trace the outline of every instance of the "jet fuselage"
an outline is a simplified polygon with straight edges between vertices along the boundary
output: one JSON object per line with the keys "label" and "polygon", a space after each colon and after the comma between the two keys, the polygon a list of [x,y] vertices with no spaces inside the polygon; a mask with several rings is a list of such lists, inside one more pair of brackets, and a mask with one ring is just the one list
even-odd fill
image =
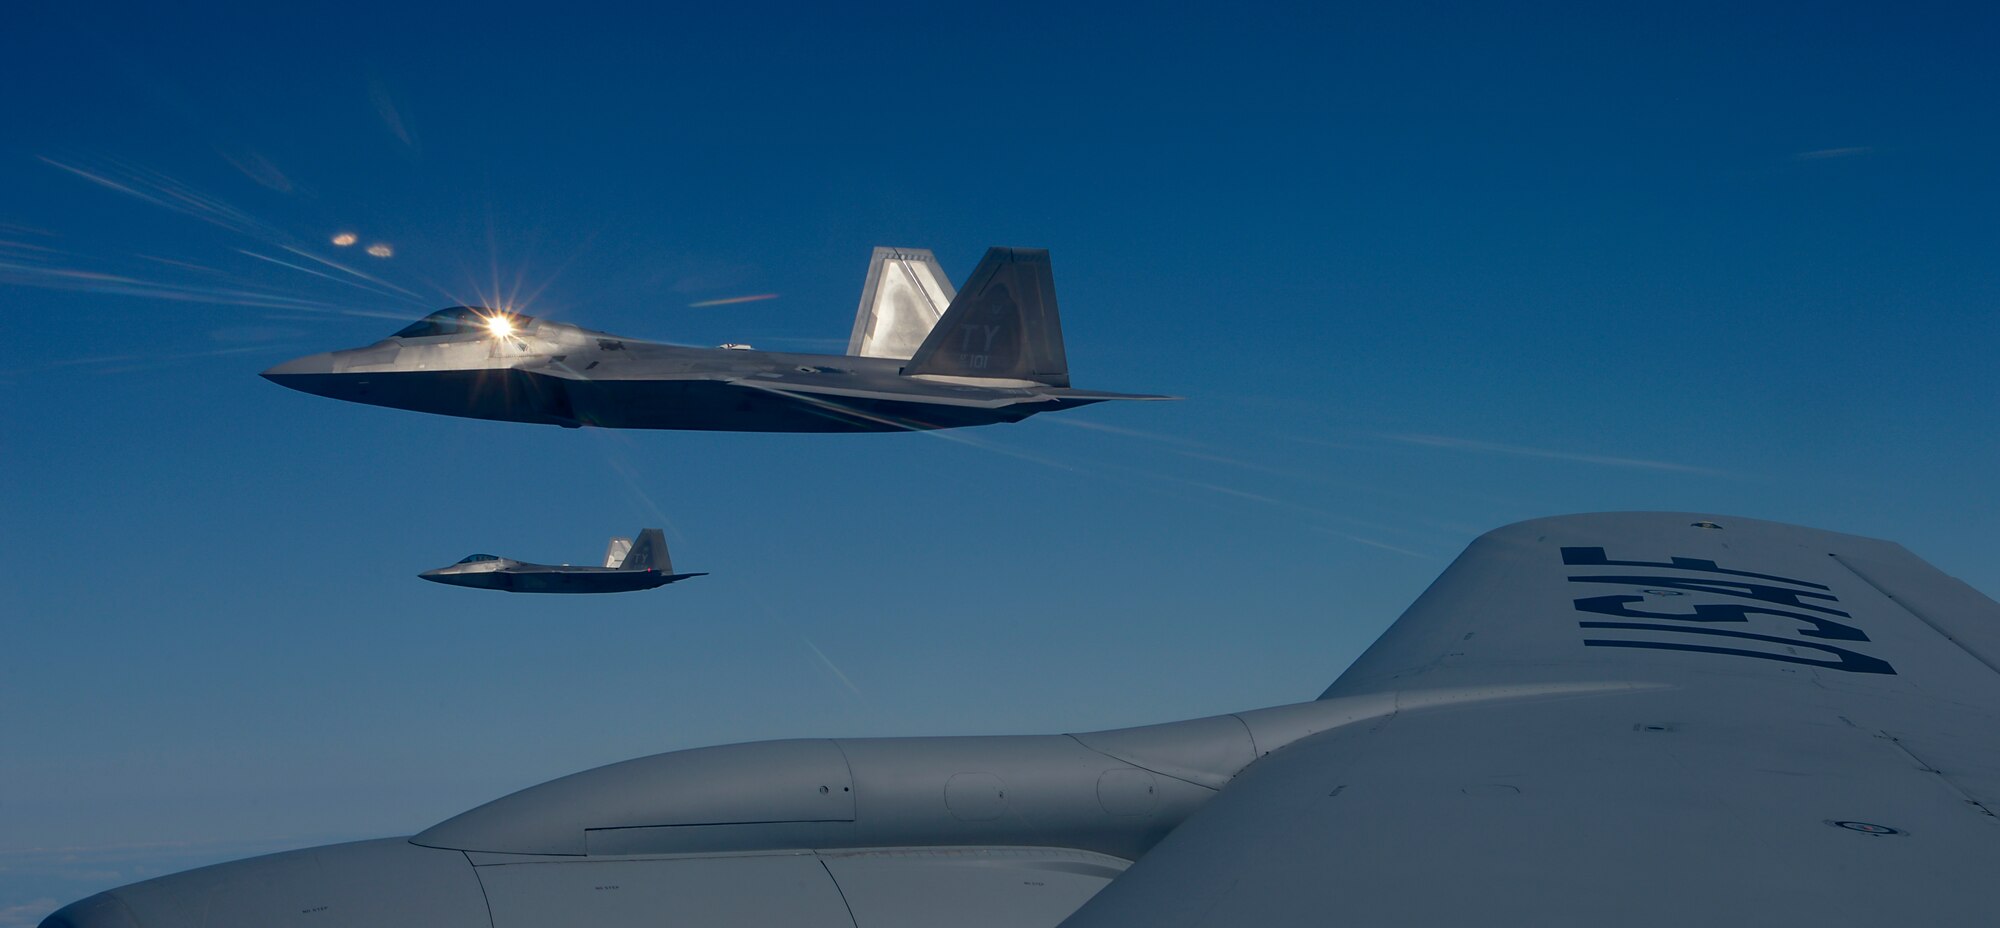
{"label": "jet fuselage", "polygon": [[391,337],[373,345],[303,357],[263,372],[266,379],[302,392],[359,403],[452,416],[575,427],[792,432],[857,432],[922,430],[1018,421],[1036,412],[1096,403],[1097,398],[1054,396],[1028,385],[972,385],[906,377],[897,359],[683,347],[622,338],[563,324],[534,320],[507,336],[478,331],[441,337]]}
{"label": "jet fuselage", "polygon": [[[1018,421],[1036,413],[1114,400],[1170,398],[1072,389],[1047,252],[996,247],[990,250],[954,296],[928,254],[877,248],[848,355],[758,352],[735,346],[707,349],[644,342],[495,309],[457,306],[436,312],[373,345],[300,358],[265,371],[266,378],[301,391],[348,401],[447,415],[574,427],[797,432],[860,432],[938,429]],[[930,315],[942,298],[951,300],[941,315]]]}
{"label": "jet fuselage", "polygon": [[646,528],[633,540],[613,538],[607,551],[604,566],[544,565],[484,554],[473,554],[449,566],[419,573],[420,578],[450,585],[522,593],[556,593],[589,594],[648,590],[705,573],[675,573],[663,534],[656,528]]}
{"label": "jet fuselage", "polygon": [[653,589],[694,575],[668,573],[653,569],[626,569],[566,566],[558,567],[542,565],[513,563],[509,566],[487,571],[454,571],[451,567],[419,573],[420,578],[444,584],[519,593],[605,593],[639,591]]}

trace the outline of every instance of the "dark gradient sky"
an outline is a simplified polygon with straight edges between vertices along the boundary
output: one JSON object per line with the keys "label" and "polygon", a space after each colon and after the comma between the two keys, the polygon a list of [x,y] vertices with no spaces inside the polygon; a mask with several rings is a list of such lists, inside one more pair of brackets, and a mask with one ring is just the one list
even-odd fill
{"label": "dark gradient sky", "polygon": [[[576,769],[661,750],[764,737],[1082,731],[1311,699],[1481,530],[1565,511],[1671,508],[1769,518],[1892,538],[1985,591],[1998,592],[1994,346],[2000,338],[2000,133],[1992,10],[1965,6],[1389,8],[1110,11],[1083,4],[887,8],[267,5],[173,9],[28,2],[0,35],[0,308],[8,325],[0,392],[0,927],[32,921],[59,902],[154,871],[309,841],[410,832],[498,794]],[[511,295],[531,312],[644,339],[842,351],[870,245],[931,246],[956,279],[993,243],[1051,248],[1077,386],[1186,395],[1185,403],[1101,407],[959,434],[844,436],[578,432],[359,408],[288,392],[255,377],[287,357],[373,341],[432,308]],[[663,525],[680,566],[714,575],[650,594],[552,600],[435,587],[413,575],[478,549],[546,561],[593,559],[609,535]],[[704,307],[689,304],[769,292],[777,299]]]}

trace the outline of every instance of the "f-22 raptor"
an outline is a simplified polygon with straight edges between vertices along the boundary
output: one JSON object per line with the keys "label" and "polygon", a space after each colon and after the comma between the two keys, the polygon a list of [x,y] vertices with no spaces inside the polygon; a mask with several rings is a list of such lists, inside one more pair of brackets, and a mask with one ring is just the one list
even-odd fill
{"label": "f-22 raptor", "polygon": [[452,585],[524,593],[567,593],[578,594],[625,592],[651,589],[706,573],[675,573],[661,529],[643,529],[635,539],[611,538],[602,567],[534,564],[486,554],[473,554],[452,565],[418,574],[422,579]]}
{"label": "f-22 raptor", "polygon": [[462,306],[438,311],[371,346],[306,356],[267,370],[262,376],[287,387],[336,399],[445,415],[579,427],[786,432],[858,432],[924,430],[1018,421],[1036,413],[1114,400],[1155,400],[1172,398],[1072,389],[1047,251],[992,247],[956,294],[928,250],[876,248],[846,356],[760,352],[732,344],[710,349],[645,342],[506,311]]}

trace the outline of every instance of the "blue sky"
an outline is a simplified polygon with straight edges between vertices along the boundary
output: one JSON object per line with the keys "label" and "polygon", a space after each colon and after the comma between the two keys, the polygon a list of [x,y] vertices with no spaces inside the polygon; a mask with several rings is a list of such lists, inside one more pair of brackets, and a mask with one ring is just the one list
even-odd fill
{"label": "blue sky", "polygon": [[[1568,511],[1673,508],[1775,519],[1892,538],[1990,594],[2000,590],[1993,346],[2000,338],[1995,13],[1971,7],[1340,9],[1266,7],[1130,17],[1077,5],[988,8],[495,10],[288,4],[169,10],[30,3],[0,40],[0,301],[9,329],[0,408],[0,684],[0,926],[29,922],[69,898],[166,869],[320,840],[407,833],[507,791],[589,766],[668,749],[759,738],[1086,730],[1218,713],[1314,697],[1483,529]],[[278,389],[255,373],[294,355],[370,342],[434,308],[513,292],[539,314],[640,338],[840,352],[871,245],[933,247],[956,280],[994,243],[1051,248],[1077,386],[1186,396],[1184,403],[1105,406],[956,434],[854,436],[575,432],[351,406]],[[680,566],[714,575],[649,594],[553,600],[452,589],[413,576],[478,549],[549,562],[595,558],[608,535],[663,525]],[[708,307],[689,304],[768,292],[776,299]]]}

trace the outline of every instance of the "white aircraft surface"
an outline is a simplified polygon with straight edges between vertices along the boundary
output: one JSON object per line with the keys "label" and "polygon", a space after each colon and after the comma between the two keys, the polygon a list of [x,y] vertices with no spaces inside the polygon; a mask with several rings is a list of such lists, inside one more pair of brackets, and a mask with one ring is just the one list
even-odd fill
{"label": "white aircraft surface", "polygon": [[993,926],[997,928],[1359,925],[1982,925],[2000,922],[2000,898],[1989,884],[2000,846],[2000,605],[1887,541],[1703,513],[1608,513],[1527,521],[1485,534],[1317,701],[1119,731],[1039,736],[808,740],[742,744],[662,754],[582,772],[504,797],[406,837],[300,850],[161,877],[92,896],[50,915],[43,928],[684,926]]}

